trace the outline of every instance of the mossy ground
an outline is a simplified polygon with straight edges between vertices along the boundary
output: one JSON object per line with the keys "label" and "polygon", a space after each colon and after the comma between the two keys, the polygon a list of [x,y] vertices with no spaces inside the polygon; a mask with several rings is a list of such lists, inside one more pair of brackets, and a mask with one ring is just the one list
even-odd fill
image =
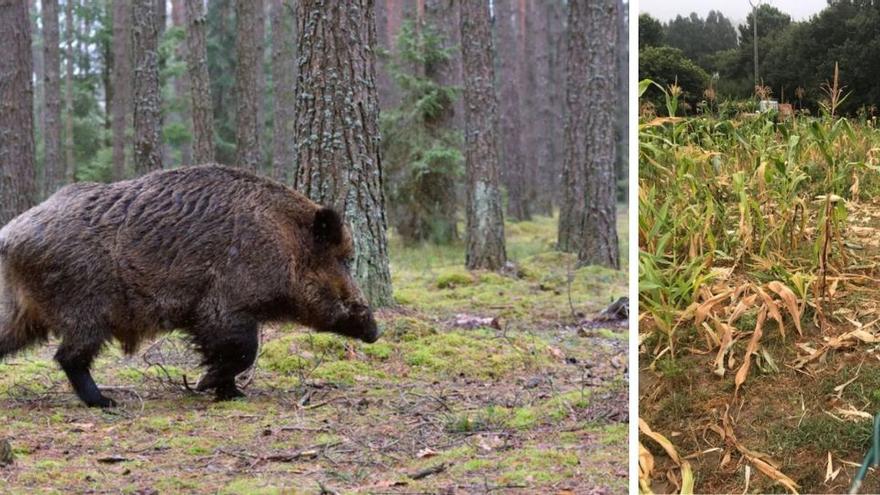
{"label": "mossy ground", "polygon": [[[75,399],[62,373],[52,361],[53,343],[0,363],[0,438],[10,439],[16,462],[0,469],[0,491],[16,493],[120,492],[125,493],[211,493],[234,494],[318,493],[325,489],[341,493],[390,493],[555,492],[593,493],[596,488],[618,493],[627,489],[626,390],[626,330],[599,329],[579,337],[576,322],[584,315],[595,313],[626,292],[627,273],[591,268],[573,270],[573,257],[553,252],[555,220],[539,217],[535,221],[508,225],[509,255],[519,268],[519,277],[463,270],[462,246],[403,247],[392,239],[392,268],[398,307],[378,312],[384,338],[372,346],[289,326],[265,328],[258,366],[245,400],[217,403],[182,387],[198,379],[198,359],[175,333],[129,358],[109,347],[94,366],[95,379],[122,405],[114,411],[86,409]],[[420,478],[416,474],[442,464],[442,470]],[[620,215],[621,237],[626,239],[625,211]],[[495,321],[491,324],[461,325],[463,320]]]}

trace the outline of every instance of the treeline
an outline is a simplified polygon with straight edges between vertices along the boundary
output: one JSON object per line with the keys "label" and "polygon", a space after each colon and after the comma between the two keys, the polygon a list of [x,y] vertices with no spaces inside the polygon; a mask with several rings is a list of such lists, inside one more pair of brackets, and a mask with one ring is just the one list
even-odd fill
{"label": "treeline", "polygon": [[[213,162],[245,168],[286,182],[317,201],[338,208],[355,227],[356,272],[374,303],[391,299],[385,229],[390,225],[406,242],[467,240],[469,268],[499,269],[505,265],[504,219],[523,220],[560,210],[559,248],[579,254],[580,262],[619,266],[615,220],[615,199],[626,188],[626,12],[622,1],[446,0],[328,2],[321,0],[11,0],[0,3],[0,38],[8,49],[0,55],[0,98],[13,104],[0,113],[0,174],[9,180],[0,180],[1,223],[70,182],[122,180],[159,169]],[[458,232],[462,216],[466,232]]]}
{"label": "treeline", "polygon": [[876,62],[880,57],[880,3],[872,0],[833,0],[819,13],[808,20],[796,22],[787,14],[768,4],[762,4],[757,10],[758,65],[756,78],[754,63],[754,16],[750,12],[744,24],[735,27],[720,13],[711,11],[705,20],[694,14],[662,23],[645,13],[639,16],[639,77],[653,79],[665,85],[673,83],[677,77],[690,108],[695,111],[700,102],[708,103],[705,91],[710,88],[717,99],[739,99],[753,97],[756,83],[770,90],[775,99],[815,113],[826,95],[821,86],[833,77],[835,63],[839,63],[841,81],[849,95],[840,108],[840,112],[871,117],[880,101],[880,87],[876,83],[880,70]]}

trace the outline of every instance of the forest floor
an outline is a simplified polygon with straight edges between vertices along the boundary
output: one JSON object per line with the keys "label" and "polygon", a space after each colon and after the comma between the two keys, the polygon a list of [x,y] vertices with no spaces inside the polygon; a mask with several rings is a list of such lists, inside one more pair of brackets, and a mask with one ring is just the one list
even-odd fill
{"label": "forest floor", "polygon": [[[595,321],[596,314],[616,299],[627,295],[627,266],[619,272],[589,267],[573,271],[574,257],[553,251],[556,220],[539,216],[533,221],[507,225],[509,257],[519,266],[516,276],[463,270],[463,247],[404,247],[392,239],[392,270],[398,307],[378,312],[384,336],[372,346],[290,326],[265,328],[257,369],[246,387],[247,399],[220,403],[186,389],[199,378],[197,358],[178,335],[170,334],[126,358],[116,346],[106,349],[94,367],[96,380],[121,406],[110,412],[86,408],[76,398],[52,358],[54,343],[0,363],[0,438],[11,442],[15,462],[0,468],[0,491],[15,493],[373,493],[623,493],[627,487],[627,323]],[[618,217],[622,254],[627,252],[626,209]]]}
{"label": "forest floor", "polygon": [[[705,352],[705,340],[694,327],[680,328],[675,360],[667,354],[655,360],[640,351],[640,415],[654,431],[666,436],[693,468],[697,493],[784,493],[788,490],[744,460],[736,443],[754,454],[763,455],[783,474],[795,482],[800,493],[846,493],[870,445],[872,416],[880,412],[880,292],[880,199],[868,203],[848,205],[849,219],[842,244],[847,246],[848,268],[844,276],[829,276],[831,299],[825,310],[830,320],[824,333],[816,325],[815,312],[809,307],[803,320],[803,335],[798,335],[789,321],[786,340],[776,331],[777,323],[767,319],[760,352],[745,383],[735,397],[733,371],[721,378],[713,373],[716,352]],[[654,443],[642,441],[656,455],[652,488],[655,493],[679,492],[677,475],[663,475],[678,470],[670,458]],[[755,325],[754,311],[735,325],[745,333],[733,346],[731,369],[739,368],[749,333]],[[880,493],[880,472],[871,468],[860,493]],[[735,287],[739,282],[735,273],[724,283]],[[640,332],[650,333],[643,321]],[[736,436],[720,437],[727,430]]]}

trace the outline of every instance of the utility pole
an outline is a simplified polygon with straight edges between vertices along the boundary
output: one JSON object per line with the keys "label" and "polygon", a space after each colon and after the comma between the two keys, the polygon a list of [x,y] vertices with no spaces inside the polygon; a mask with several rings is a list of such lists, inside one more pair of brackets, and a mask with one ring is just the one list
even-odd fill
{"label": "utility pole", "polygon": [[757,10],[760,4],[760,0],[758,0],[754,3],[750,0],[749,3],[752,8],[753,22],[753,39],[754,61],[754,77],[755,79],[754,84],[756,88],[759,84],[758,63],[758,41]]}

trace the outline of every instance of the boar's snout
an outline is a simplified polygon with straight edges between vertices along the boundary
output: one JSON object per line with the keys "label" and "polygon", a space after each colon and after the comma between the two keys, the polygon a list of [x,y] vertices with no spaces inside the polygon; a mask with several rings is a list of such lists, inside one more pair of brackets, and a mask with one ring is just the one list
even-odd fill
{"label": "boar's snout", "polygon": [[372,312],[367,305],[360,303],[354,303],[349,306],[343,315],[330,325],[329,331],[350,337],[359,339],[367,343],[373,343],[377,341],[381,335]]}
{"label": "boar's snout", "polygon": [[373,343],[377,341],[380,336],[380,332],[377,325],[371,310],[366,304],[356,303],[351,307],[351,319],[357,322],[361,329],[358,336],[361,340],[367,343]]}

